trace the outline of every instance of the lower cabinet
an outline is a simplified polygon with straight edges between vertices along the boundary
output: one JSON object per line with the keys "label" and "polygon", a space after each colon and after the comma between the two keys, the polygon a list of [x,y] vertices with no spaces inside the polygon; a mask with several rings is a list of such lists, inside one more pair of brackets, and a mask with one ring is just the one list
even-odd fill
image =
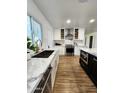
{"label": "lower cabinet", "polygon": [[44,74],[42,78],[34,92],[35,93],[51,93],[52,89],[51,80],[51,73],[52,69],[51,65],[50,65],[47,70]]}
{"label": "lower cabinet", "polygon": [[34,92],[35,93],[52,93],[54,85],[56,74],[58,66],[59,60],[59,55],[58,54],[56,55],[55,56],[52,61],[50,65],[50,68],[49,66],[46,72],[45,72],[40,82]]}
{"label": "lower cabinet", "polygon": [[[93,82],[96,87],[97,85],[97,57],[92,55],[88,53],[85,53],[85,52],[81,50],[80,53],[80,64],[81,66],[85,71],[90,78]],[[86,60],[87,59],[89,60]]]}
{"label": "lower cabinet", "polygon": [[65,48],[62,46],[60,46],[59,50],[60,50],[59,54],[62,55],[66,54],[65,53]]}
{"label": "lower cabinet", "polygon": [[80,51],[79,47],[75,46],[74,49],[74,55],[78,55],[79,56],[80,55]]}
{"label": "lower cabinet", "polygon": [[58,68],[59,56],[58,56],[55,58],[54,59],[51,64],[52,68],[53,68],[51,73],[52,77],[51,75],[52,85],[52,89],[53,89],[55,81],[57,69]]}
{"label": "lower cabinet", "polygon": [[97,87],[97,57],[93,56],[94,55],[89,55],[89,64],[88,65],[89,75],[92,80]]}
{"label": "lower cabinet", "polygon": [[65,47],[63,46],[54,46],[54,48],[59,50],[59,55],[65,55]]}

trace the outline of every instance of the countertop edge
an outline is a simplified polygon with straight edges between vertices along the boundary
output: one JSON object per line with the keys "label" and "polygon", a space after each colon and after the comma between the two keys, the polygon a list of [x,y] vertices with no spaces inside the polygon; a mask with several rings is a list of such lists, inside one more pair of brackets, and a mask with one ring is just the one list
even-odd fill
{"label": "countertop edge", "polygon": [[80,50],[82,50],[92,55],[97,57],[97,53],[96,49],[94,50],[95,49],[84,48],[80,48]]}

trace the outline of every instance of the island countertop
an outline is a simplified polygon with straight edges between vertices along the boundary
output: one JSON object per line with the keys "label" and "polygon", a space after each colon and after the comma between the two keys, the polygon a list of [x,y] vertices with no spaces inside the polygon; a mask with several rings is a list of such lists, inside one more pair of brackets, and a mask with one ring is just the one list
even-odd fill
{"label": "island countertop", "polygon": [[58,53],[58,50],[56,49],[48,49],[50,50],[54,50],[54,52],[47,58],[30,58],[32,59],[28,61],[27,64],[27,93],[33,93],[40,81],[43,75],[51,63],[54,58]]}
{"label": "island countertop", "polygon": [[88,48],[80,48],[80,50],[82,50],[88,53],[97,57],[97,49],[95,48],[90,48],[92,49]]}

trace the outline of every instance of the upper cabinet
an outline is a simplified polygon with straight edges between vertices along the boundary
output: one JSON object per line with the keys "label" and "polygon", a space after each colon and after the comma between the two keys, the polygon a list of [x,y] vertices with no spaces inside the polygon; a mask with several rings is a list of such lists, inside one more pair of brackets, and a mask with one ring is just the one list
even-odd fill
{"label": "upper cabinet", "polygon": [[61,39],[64,39],[64,29],[61,29]]}
{"label": "upper cabinet", "polygon": [[80,28],[78,34],[78,40],[84,40],[85,36],[84,37],[85,31],[85,29],[84,28]]}
{"label": "upper cabinet", "polygon": [[79,29],[75,29],[75,39],[78,39],[79,34],[78,36],[79,32]]}
{"label": "upper cabinet", "polygon": [[54,40],[61,40],[61,30],[60,29],[56,29],[55,31],[54,29]]}
{"label": "upper cabinet", "polygon": [[[83,28],[73,28],[73,31],[71,27],[70,29],[72,30],[67,30],[70,28],[66,28],[64,29],[55,29],[54,32],[54,40],[65,40],[70,38],[67,38],[73,36],[71,37],[73,37],[72,40],[84,40],[85,29]],[[67,32],[68,32],[68,33],[67,34]],[[69,37],[67,37],[67,36],[68,36]]]}

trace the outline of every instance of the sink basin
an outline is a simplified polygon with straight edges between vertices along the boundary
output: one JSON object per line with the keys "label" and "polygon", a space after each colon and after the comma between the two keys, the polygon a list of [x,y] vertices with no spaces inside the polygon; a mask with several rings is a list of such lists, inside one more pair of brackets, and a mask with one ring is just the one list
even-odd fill
{"label": "sink basin", "polygon": [[32,58],[47,58],[55,51],[53,50],[46,50],[36,55],[32,56]]}

